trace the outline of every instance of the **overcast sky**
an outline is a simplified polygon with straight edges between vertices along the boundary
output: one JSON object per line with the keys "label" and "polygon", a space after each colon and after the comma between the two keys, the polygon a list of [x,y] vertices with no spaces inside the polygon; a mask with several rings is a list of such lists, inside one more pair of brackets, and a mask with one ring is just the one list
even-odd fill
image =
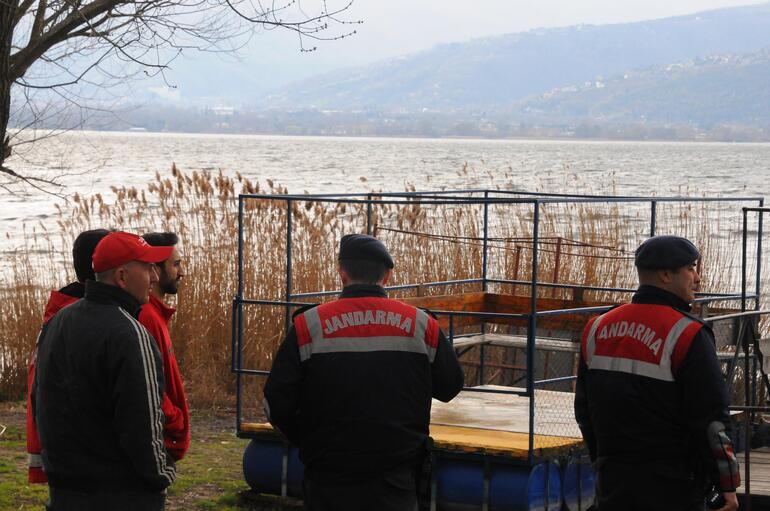
{"label": "overcast sky", "polygon": [[[354,27],[359,33],[343,40],[323,42],[305,41],[307,46],[318,45],[318,51],[302,54],[296,35],[285,30],[260,31],[238,57],[188,55],[173,64],[177,71],[170,73],[171,81],[189,87],[193,81],[187,76],[196,76],[194,87],[210,90],[226,90],[230,80],[240,80],[258,95],[288,82],[304,78],[333,69],[363,64],[427,49],[439,43],[460,42],[474,38],[525,31],[537,28],[559,27],[580,24],[602,24],[638,21],[687,14],[725,7],[766,3],[768,1],[734,0],[399,0],[354,0],[353,5],[339,17],[350,21],[363,19],[363,24]],[[302,6],[309,15],[317,11],[323,0],[302,0]],[[348,0],[327,0],[330,10],[344,6]],[[331,27],[329,34],[340,34],[346,27]],[[241,77],[232,77],[232,68],[243,70]],[[210,71],[202,76],[199,69],[203,66]],[[230,60],[228,66],[214,59]]]}

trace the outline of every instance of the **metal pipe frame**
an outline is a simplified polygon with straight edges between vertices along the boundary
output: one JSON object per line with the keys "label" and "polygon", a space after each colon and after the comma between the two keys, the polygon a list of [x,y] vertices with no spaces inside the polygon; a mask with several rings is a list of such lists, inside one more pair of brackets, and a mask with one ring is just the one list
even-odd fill
{"label": "metal pipe frame", "polygon": [[[236,364],[233,368],[236,372],[236,408],[237,412],[236,423],[236,430],[240,432],[242,421],[242,377],[239,371],[243,365],[243,349],[244,327],[242,317],[242,304],[244,289],[244,215],[245,199],[239,196],[239,216],[238,220],[239,224],[238,239],[238,276],[237,293],[234,299],[234,314],[237,311],[237,339],[233,338],[233,345],[237,352],[237,356],[233,353]],[[232,336],[236,336],[235,330]]]}
{"label": "metal pipe frame", "polygon": [[[286,201],[287,205],[286,250],[286,276],[285,299],[289,303],[292,298],[292,263],[292,213],[293,201],[289,199]],[[291,316],[288,306],[285,312],[285,331],[288,332],[291,322]]]}
{"label": "metal pipe frame", "polygon": [[[430,206],[482,204],[484,208],[484,228],[482,274],[481,278],[421,284],[411,284],[389,287],[388,290],[411,289],[421,286],[460,285],[480,282],[485,291],[489,283],[506,284],[522,284],[530,286],[530,314],[510,314],[446,311],[433,311],[438,314],[450,314],[450,339],[454,339],[454,316],[497,317],[528,318],[527,342],[527,392],[502,392],[529,396],[529,433],[528,458],[531,464],[534,458],[534,390],[536,385],[548,384],[551,380],[535,381],[534,376],[537,317],[571,313],[595,313],[604,311],[610,307],[593,307],[547,311],[537,311],[537,297],[538,287],[572,288],[614,292],[635,292],[633,289],[611,288],[538,282],[540,210],[544,204],[619,203],[650,203],[650,236],[656,233],[657,203],[706,202],[725,203],[758,202],[759,208],[744,207],[742,285],[740,294],[713,294],[697,299],[702,302],[740,299],[742,312],[746,312],[746,300],[751,298],[755,299],[755,310],[759,311],[759,302],[761,277],[762,217],[760,213],[757,249],[757,274],[753,296],[748,294],[746,269],[747,257],[747,212],[752,211],[770,211],[763,207],[763,197],[654,197],[560,194],[482,189],[465,190],[389,193],[287,195],[263,194],[239,194],[238,274],[238,292],[233,301],[233,344],[234,353],[231,361],[237,380],[236,389],[237,425],[239,432],[242,421],[242,375],[266,375],[270,372],[243,368],[243,304],[273,305],[286,307],[286,328],[290,325],[289,307],[308,305],[291,300],[298,298],[329,296],[340,293],[335,291],[293,294],[292,283],[292,207],[294,202],[306,201],[366,205],[366,231],[372,233],[372,211],[374,205],[409,205],[418,200]],[[245,299],[244,295],[244,204],[246,200],[278,200],[287,202],[286,260],[287,264],[285,301]],[[489,226],[488,207],[495,205],[530,204],[533,209],[532,272],[530,281],[490,279],[488,273]],[[483,194],[481,198],[470,195]]]}
{"label": "metal pipe frame", "polygon": [[[484,189],[438,192],[373,193],[349,194],[309,194],[305,195],[289,194],[284,195],[274,194],[240,194],[244,199],[267,200],[287,200],[339,203],[362,204],[370,203],[381,204],[413,204],[413,199],[428,200],[430,204],[464,204],[473,203],[480,204],[486,202],[491,204],[538,203],[543,204],[564,203],[645,203],[714,202],[759,202],[764,199],[758,196],[738,197],[696,197],[674,196],[659,197],[592,195],[549,194],[530,192],[518,192]],[[469,197],[463,193],[486,193],[490,195],[497,194],[503,196],[486,198]],[[376,197],[388,197],[387,201]],[[534,198],[518,198],[521,196]],[[454,193],[459,195],[449,195]]]}
{"label": "metal pipe frame", "polygon": [[540,203],[535,201],[533,213],[533,231],[532,235],[533,241],[531,269],[530,315],[528,324],[526,356],[527,364],[526,379],[527,383],[526,388],[529,395],[528,459],[531,464],[534,460],[534,436],[535,414],[534,386],[535,358],[535,339],[537,323],[537,302],[538,282],[537,278],[538,258],[539,254],[538,249],[540,215]]}

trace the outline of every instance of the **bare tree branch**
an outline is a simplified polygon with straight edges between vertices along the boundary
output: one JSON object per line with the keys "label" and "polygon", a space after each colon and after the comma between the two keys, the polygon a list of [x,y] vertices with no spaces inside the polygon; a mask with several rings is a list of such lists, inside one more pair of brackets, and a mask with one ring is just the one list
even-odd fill
{"label": "bare tree branch", "polygon": [[[312,13],[298,0],[288,0],[284,3],[264,3],[259,0],[0,0],[0,141],[0,175],[36,187],[57,185],[55,180],[39,176],[21,176],[5,164],[14,146],[32,142],[19,136],[22,131],[54,123],[69,107],[82,112],[104,110],[77,90],[98,89],[108,95],[110,87],[121,85],[141,72],[144,76],[165,75],[168,65],[185,50],[222,52],[237,50],[250,40],[256,27],[271,30],[282,28],[298,34],[300,51],[314,51],[315,47],[305,48],[305,39],[332,41],[347,37],[357,32],[348,26],[362,23],[340,19],[351,6],[353,0],[341,0],[342,6],[330,10],[325,0],[318,0],[318,10]],[[38,107],[39,95],[48,106],[57,101],[62,104],[56,108]],[[15,112],[14,131],[8,132],[11,110]],[[20,100],[12,107],[12,95]],[[2,182],[0,188],[7,189],[7,182]]]}

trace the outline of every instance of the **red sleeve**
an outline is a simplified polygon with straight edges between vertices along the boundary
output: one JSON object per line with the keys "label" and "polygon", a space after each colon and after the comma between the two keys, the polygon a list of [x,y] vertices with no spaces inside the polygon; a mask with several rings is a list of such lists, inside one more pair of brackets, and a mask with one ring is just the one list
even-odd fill
{"label": "red sleeve", "polygon": [[143,306],[139,315],[139,321],[155,339],[162,357],[165,383],[161,407],[165,416],[165,420],[163,436],[166,449],[175,461],[182,459],[189,446],[189,423],[188,414],[171,400],[168,390],[170,383],[170,369],[172,365],[169,359],[169,347],[164,345],[164,339],[163,330],[157,317]]}
{"label": "red sleeve", "polygon": [[594,322],[601,316],[599,315],[590,318],[585,327],[582,334],[581,339],[581,353],[583,361],[587,361],[587,351],[586,353],[587,338],[590,331]]}
{"label": "red sleeve", "polygon": [[26,444],[28,455],[28,482],[32,484],[48,482],[47,477],[43,469],[41,456],[42,448],[32,410],[31,396],[35,373],[35,366],[37,349],[36,348],[31,357],[28,367],[28,383],[27,400],[26,423]]}

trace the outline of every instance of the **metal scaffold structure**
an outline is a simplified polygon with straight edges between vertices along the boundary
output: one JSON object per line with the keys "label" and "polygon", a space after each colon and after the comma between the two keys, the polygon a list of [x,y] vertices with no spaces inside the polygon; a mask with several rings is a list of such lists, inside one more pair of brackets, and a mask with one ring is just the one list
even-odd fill
{"label": "metal scaffold structure", "polygon": [[[505,509],[586,510],[594,503],[594,476],[574,417],[573,403],[580,335],[588,319],[630,299],[634,285],[591,285],[577,282],[589,263],[611,265],[616,273],[634,277],[632,250],[643,239],[672,229],[671,208],[696,208],[700,211],[721,211],[737,219],[743,211],[743,227],[730,231],[741,234],[740,289],[733,289],[738,280],[730,278],[720,292],[699,293],[693,310],[714,328],[724,372],[732,393],[735,420],[744,426],[736,439],[738,447],[749,445],[755,414],[763,411],[770,386],[762,362],[760,319],[770,311],[761,310],[762,262],[762,214],[767,211],[762,198],[650,197],[577,195],[477,189],[427,192],[239,196],[238,287],[233,303],[232,368],[237,380],[237,435],[252,440],[244,456],[244,475],[255,492],[301,497],[302,466],[296,451],[265,423],[258,410],[262,379],[269,374],[269,366],[257,367],[252,354],[269,339],[274,347],[290,327],[292,312],[303,306],[334,299],[341,290],[328,284],[317,290],[297,285],[321,278],[308,272],[308,258],[328,256],[327,266],[334,267],[333,250],[342,234],[358,231],[379,236],[393,251],[398,267],[418,266],[409,279],[387,288],[391,296],[434,313],[466,369],[466,388],[449,404],[434,402],[431,418],[432,459],[427,496],[431,509]],[[282,255],[285,272],[278,297],[261,295],[260,282],[250,282],[247,269],[251,243],[269,243]],[[626,224],[611,244],[596,234],[589,240],[568,233],[580,219],[568,213],[588,208],[612,210],[599,220],[607,225]],[[308,211],[331,212],[322,227],[328,235],[300,248]],[[279,221],[284,228],[282,239],[259,240],[259,224]],[[431,266],[423,260],[432,249],[454,254]],[[474,222],[441,229],[438,224],[469,213]],[[424,221],[405,225],[388,218],[405,219],[404,211],[413,212]],[[423,248],[409,252],[416,260],[404,260],[400,250],[410,243]],[[750,458],[746,449],[745,492],[749,492]],[[748,217],[756,213],[756,231]],[[522,219],[512,231],[512,218]],[[269,210],[270,218],[259,217]]]}

